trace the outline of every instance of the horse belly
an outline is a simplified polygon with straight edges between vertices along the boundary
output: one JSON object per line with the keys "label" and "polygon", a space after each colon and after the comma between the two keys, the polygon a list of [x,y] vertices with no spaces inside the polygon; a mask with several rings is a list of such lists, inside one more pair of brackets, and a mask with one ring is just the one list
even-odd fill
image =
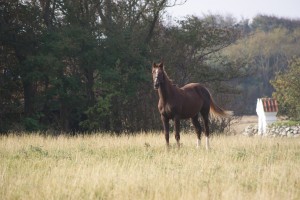
{"label": "horse belly", "polygon": [[197,115],[200,111],[200,106],[197,104],[188,104],[190,105],[186,105],[182,107],[182,117],[183,119],[195,117],[193,116]]}
{"label": "horse belly", "polygon": [[187,92],[186,97],[184,99],[182,106],[182,114],[184,118],[189,118],[193,117],[199,113],[203,104],[203,100],[200,98],[198,94],[192,91],[191,92]]}

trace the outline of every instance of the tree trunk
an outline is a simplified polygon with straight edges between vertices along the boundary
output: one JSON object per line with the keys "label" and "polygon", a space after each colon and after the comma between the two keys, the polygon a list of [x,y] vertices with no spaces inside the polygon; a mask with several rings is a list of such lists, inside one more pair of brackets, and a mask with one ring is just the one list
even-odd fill
{"label": "tree trunk", "polygon": [[86,70],[85,71],[85,75],[87,80],[86,87],[87,92],[88,104],[89,106],[93,106],[95,103],[95,95],[93,90],[94,82],[93,70],[92,69],[88,69]]}

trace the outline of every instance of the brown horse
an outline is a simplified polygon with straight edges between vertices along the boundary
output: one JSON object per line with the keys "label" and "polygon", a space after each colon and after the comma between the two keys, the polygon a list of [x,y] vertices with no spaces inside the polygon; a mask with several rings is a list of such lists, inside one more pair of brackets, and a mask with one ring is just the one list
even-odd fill
{"label": "brown horse", "polygon": [[231,115],[231,111],[226,111],[221,108],[217,106],[208,90],[204,87],[197,83],[190,83],[180,88],[174,85],[165,72],[163,63],[157,64],[154,63],[152,67],[152,73],[153,77],[154,89],[158,91],[159,97],[158,108],[164,128],[166,143],[169,148],[169,121],[171,118],[174,122],[175,134],[175,138],[177,142],[178,147],[180,147],[180,119],[184,119],[191,118],[193,124],[195,128],[198,140],[197,141],[197,147],[199,147],[200,143],[202,129],[198,118],[199,113],[201,113],[204,122],[206,141],[206,149],[209,149],[209,114],[211,111],[213,115],[225,117]]}

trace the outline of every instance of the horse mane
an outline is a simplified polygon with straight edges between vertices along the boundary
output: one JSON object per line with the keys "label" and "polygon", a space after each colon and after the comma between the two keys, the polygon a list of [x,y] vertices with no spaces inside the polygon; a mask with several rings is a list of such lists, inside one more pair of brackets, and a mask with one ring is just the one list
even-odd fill
{"label": "horse mane", "polygon": [[172,85],[177,85],[175,84],[174,84],[173,80],[169,78],[168,74],[166,72],[164,68],[163,70],[164,76],[167,81]]}

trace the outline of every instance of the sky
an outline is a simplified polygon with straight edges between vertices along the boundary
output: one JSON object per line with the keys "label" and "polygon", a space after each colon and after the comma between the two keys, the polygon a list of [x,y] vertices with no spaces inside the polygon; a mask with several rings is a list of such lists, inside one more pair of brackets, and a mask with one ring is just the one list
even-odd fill
{"label": "sky", "polygon": [[[219,14],[224,16],[231,15],[239,20],[244,19],[251,19],[259,14],[273,15],[279,17],[294,19],[300,19],[300,0],[188,0],[184,5],[180,5],[173,7],[167,9],[167,14],[174,18],[179,19],[185,16],[190,15],[202,16],[206,14]],[[183,0],[176,0],[180,2],[185,0]]]}

